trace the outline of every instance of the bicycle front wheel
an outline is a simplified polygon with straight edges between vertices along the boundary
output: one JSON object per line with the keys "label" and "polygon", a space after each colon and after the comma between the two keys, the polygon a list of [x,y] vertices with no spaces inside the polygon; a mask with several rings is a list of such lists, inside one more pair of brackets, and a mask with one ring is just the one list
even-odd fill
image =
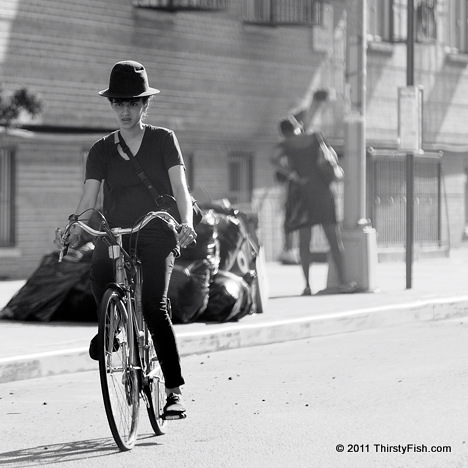
{"label": "bicycle front wheel", "polygon": [[136,438],[139,412],[139,384],[137,370],[133,368],[129,360],[130,352],[127,334],[133,324],[128,324],[128,316],[126,307],[121,294],[118,290],[110,288],[105,293],[101,301],[99,317],[99,365],[101,386],[106,413],[112,434],[116,443],[121,450],[130,450],[134,446]]}

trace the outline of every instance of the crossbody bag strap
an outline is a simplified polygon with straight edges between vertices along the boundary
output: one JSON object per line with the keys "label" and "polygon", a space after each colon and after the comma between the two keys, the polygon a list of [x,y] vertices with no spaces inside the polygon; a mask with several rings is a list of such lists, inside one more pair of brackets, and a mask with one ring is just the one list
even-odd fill
{"label": "crossbody bag strap", "polygon": [[152,184],[148,177],[146,175],[142,167],[138,161],[134,156],[125,141],[121,136],[120,132],[118,132],[118,142],[123,150],[127,155],[134,166],[137,174],[143,183],[148,189],[156,201],[156,203],[161,196]]}

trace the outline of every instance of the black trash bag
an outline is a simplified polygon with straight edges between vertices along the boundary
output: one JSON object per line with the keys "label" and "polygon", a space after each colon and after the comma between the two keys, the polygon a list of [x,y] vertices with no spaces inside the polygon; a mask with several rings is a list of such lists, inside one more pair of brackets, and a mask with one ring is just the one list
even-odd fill
{"label": "black trash bag", "polygon": [[217,274],[214,276],[210,286],[208,306],[203,314],[199,317],[199,321],[213,321],[217,322],[238,321],[246,315],[252,313],[252,308],[253,302],[250,288],[246,281],[241,277],[230,272],[219,270]]}
{"label": "black trash bag", "polygon": [[214,275],[219,267],[220,259],[220,248],[218,236],[218,215],[212,210],[205,212],[202,220],[195,229],[197,234],[196,245],[185,249],[182,249],[180,257],[176,259],[176,264],[180,264],[187,265],[186,261],[201,260],[205,260],[209,261],[212,268],[212,272]]}
{"label": "black trash bag", "polygon": [[260,257],[261,245],[258,235],[258,226],[259,222],[258,215],[252,212],[245,212],[235,208],[226,199],[203,205],[205,209],[213,210],[219,218],[218,229],[218,236],[220,243],[220,262],[219,269],[231,272],[247,281],[254,301],[251,313],[262,313],[264,300],[265,282],[262,260]]}
{"label": "black trash bag", "polygon": [[70,251],[69,255],[59,264],[58,259],[58,253],[54,252],[43,257],[39,266],[26,283],[13,297],[8,303],[2,312],[1,317],[5,319],[28,321],[74,320],[83,321],[97,321],[96,306],[89,287],[89,275],[91,263],[92,249],[89,245],[85,245],[77,252]]}
{"label": "black trash bag", "polygon": [[239,211],[233,207],[228,199],[222,199],[218,200],[214,200],[209,202],[201,203],[199,204],[202,209],[207,211],[210,210],[214,211],[215,213],[227,215],[235,215],[235,211]]}
{"label": "black trash bag", "polygon": [[[258,224],[258,215],[254,213],[247,213],[233,207],[227,199],[223,199],[209,203],[204,203],[203,208],[208,211],[213,212],[218,219],[217,226],[220,248],[220,262],[219,269],[227,271],[232,271],[243,276],[248,270],[253,268],[255,259],[260,247],[260,243],[257,236]],[[245,260],[245,268],[239,268],[238,261],[238,256],[240,252],[242,256],[242,260]]]}
{"label": "black trash bag", "polygon": [[63,301],[58,307],[51,320],[58,321],[85,322],[98,322],[98,313],[95,299],[91,291],[91,287],[88,270],[88,274],[83,274],[79,280],[68,293]]}
{"label": "black trash bag", "polygon": [[218,214],[219,219],[218,224],[218,235],[220,247],[220,262],[219,266],[220,270],[229,271],[233,266],[236,260],[238,251],[239,251],[244,241],[244,238],[241,220],[237,217],[233,215],[228,215]]}
{"label": "black trash bag", "polygon": [[172,314],[172,319],[173,323],[189,323],[195,321],[205,310],[207,306],[209,298],[209,287],[212,275],[212,268],[209,262],[205,258],[188,264],[186,260],[178,260],[174,267],[172,274],[168,292],[168,296],[171,302]]}
{"label": "black trash bag", "polygon": [[238,211],[237,216],[241,221],[243,223],[244,231],[251,244],[256,251],[258,251],[260,246],[260,241],[257,234],[259,226],[259,221],[258,214],[254,213],[249,213]]}
{"label": "black trash bag", "polygon": [[219,240],[220,260],[219,268],[226,271],[230,271],[236,260],[237,254],[245,240],[245,229],[239,216],[239,210],[232,207],[228,200],[224,199],[216,202],[206,203],[202,205],[203,209],[208,210],[214,213],[217,220],[217,236]]}
{"label": "black trash bag", "polygon": [[220,260],[220,253],[217,227],[218,219],[213,210],[206,211],[201,222],[196,228],[197,236],[196,246],[182,250],[180,257],[176,259],[174,268],[171,278],[168,295],[172,305],[172,317],[174,323],[189,323],[195,321],[200,314],[205,310],[208,302],[209,286],[213,275],[218,271]]}

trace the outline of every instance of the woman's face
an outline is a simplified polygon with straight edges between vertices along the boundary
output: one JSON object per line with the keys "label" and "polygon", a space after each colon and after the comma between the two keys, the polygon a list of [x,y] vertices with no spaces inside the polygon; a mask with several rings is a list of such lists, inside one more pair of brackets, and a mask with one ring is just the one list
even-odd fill
{"label": "woman's face", "polygon": [[121,128],[130,129],[139,124],[146,109],[146,107],[143,103],[141,99],[132,99],[128,100],[114,100],[111,105],[116,115],[117,120]]}

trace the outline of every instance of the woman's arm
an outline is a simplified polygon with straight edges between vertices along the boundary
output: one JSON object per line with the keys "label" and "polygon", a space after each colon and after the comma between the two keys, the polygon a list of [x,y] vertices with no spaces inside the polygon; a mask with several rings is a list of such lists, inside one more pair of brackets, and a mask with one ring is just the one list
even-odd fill
{"label": "woman's arm", "polygon": [[82,196],[75,212],[76,214],[80,214],[88,209],[95,209],[96,205],[101,183],[102,182],[94,179],[87,179],[83,187],[83,191]]}
{"label": "woman's arm", "polygon": [[191,196],[188,189],[185,172],[185,168],[181,165],[176,165],[171,167],[168,171],[172,189],[174,196],[175,197],[183,226],[182,230],[179,235],[179,242],[182,248],[187,246],[195,239],[196,235],[193,226],[193,212]]}
{"label": "woman's arm", "polygon": [[[83,192],[80,200],[75,212],[76,215],[79,215],[85,211],[89,209],[95,209],[98,197],[101,184],[101,181],[93,179],[87,179],[83,187]],[[82,230],[78,225],[74,225],[70,231],[69,240],[70,244],[72,248],[77,245],[82,232]]]}
{"label": "woman's arm", "polygon": [[308,93],[299,106],[289,112],[302,126],[305,133],[308,133],[313,125],[313,121],[317,114],[328,100],[329,94],[328,90],[324,89],[319,89],[311,95]]}

